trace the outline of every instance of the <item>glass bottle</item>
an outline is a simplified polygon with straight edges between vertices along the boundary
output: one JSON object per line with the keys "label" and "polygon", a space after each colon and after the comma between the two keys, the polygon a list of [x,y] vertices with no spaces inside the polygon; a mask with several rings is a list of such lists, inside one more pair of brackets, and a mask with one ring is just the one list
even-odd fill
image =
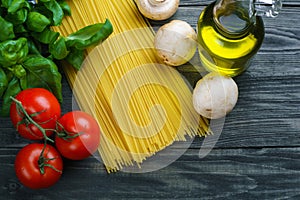
{"label": "glass bottle", "polygon": [[217,71],[222,74],[227,75],[232,77],[240,74],[247,69],[251,60],[260,48],[264,38],[264,24],[261,16],[276,17],[281,9],[282,5],[280,0],[217,0],[205,8],[200,15],[197,28],[198,36],[200,60],[201,60],[203,66],[209,71]]}

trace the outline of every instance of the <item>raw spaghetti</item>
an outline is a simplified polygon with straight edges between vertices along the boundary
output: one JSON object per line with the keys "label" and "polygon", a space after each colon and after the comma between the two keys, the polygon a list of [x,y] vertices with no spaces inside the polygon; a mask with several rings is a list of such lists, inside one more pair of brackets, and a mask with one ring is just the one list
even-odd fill
{"label": "raw spaghetti", "polygon": [[82,67],[78,73],[73,67],[65,67],[65,73],[72,87],[74,95],[81,109],[93,115],[98,121],[102,131],[102,136],[99,151],[102,160],[108,172],[120,170],[125,166],[139,165],[148,157],[163,149],[176,141],[184,141],[186,136],[204,135],[209,133],[208,120],[201,117],[194,111],[192,104],[192,96],[191,89],[179,73],[173,68],[162,65],[155,55],[155,51],[153,47],[154,32],[147,22],[140,14],[133,0],[73,0],[68,2],[71,8],[72,16],[64,19],[62,25],[54,28],[63,35],[67,35],[83,27],[97,22],[101,22],[108,18],[114,26],[114,33],[104,42],[95,48],[87,50],[87,57]]}

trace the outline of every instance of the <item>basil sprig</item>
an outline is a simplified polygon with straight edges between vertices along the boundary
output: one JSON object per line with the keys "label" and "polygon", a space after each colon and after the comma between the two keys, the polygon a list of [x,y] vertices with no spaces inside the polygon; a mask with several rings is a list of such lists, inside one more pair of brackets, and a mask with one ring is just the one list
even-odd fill
{"label": "basil sprig", "polygon": [[9,115],[9,108],[11,103],[10,96],[14,96],[21,91],[28,88],[39,87],[45,88],[51,91],[61,103],[63,99],[62,94],[61,75],[58,66],[58,61],[63,60],[67,61],[78,70],[79,70],[84,59],[84,49],[97,45],[106,39],[112,33],[113,29],[112,25],[108,19],[103,23],[96,23],[83,28],[65,37],[56,32],[51,29],[52,26],[57,26],[61,24],[64,16],[71,15],[71,9],[65,0],[0,0],[0,28],[1,26],[0,36],[0,115],[5,116]]}

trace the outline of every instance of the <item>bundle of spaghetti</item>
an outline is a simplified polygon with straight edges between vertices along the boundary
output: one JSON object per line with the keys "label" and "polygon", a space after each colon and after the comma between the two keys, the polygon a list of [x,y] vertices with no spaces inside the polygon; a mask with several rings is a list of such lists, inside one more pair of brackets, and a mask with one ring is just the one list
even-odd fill
{"label": "bundle of spaghetti", "polygon": [[79,72],[68,66],[64,68],[66,76],[70,83],[77,102],[82,110],[91,114],[98,120],[102,133],[99,149],[99,153],[104,164],[109,172],[120,170],[125,166],[140,165],[148,157],[177,141],[185,141],[186,137],[203,136],[209,133],[209,124],[208,120],[198,115],[194,110],[192,104],[192,94],[191,89],[185,80],[174,68],[162,65],[157,58],[153,47],[154,31],[148,23],[140,14],[133,0],[74,0],[68,1],[73,15],[64,19],[62,25],[54,28],[63,35],[67,35],[85,26],[98,22],[102,22],[106,19],[110,20],[114,28],[113,34],[100,45],[87,50],[85,62]]}

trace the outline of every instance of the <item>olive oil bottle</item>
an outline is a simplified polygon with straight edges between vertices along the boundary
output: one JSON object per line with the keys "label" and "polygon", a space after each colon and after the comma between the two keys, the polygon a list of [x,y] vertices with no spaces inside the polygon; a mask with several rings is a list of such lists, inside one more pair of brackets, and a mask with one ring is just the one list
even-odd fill
{"label": "olive oil bottle", "polygon": [[217,0],[205,8],[200,15],[197,28],[199,47],[199,53],[202,64],[208,71],[216,71],[224,75],[227,75],[232,77],[240,74],[248,68],[251,60],[260,48],[264,38],[265,33],[264,29],[264,25],[261,15],[276,17],[281,7],[281,0]]}

